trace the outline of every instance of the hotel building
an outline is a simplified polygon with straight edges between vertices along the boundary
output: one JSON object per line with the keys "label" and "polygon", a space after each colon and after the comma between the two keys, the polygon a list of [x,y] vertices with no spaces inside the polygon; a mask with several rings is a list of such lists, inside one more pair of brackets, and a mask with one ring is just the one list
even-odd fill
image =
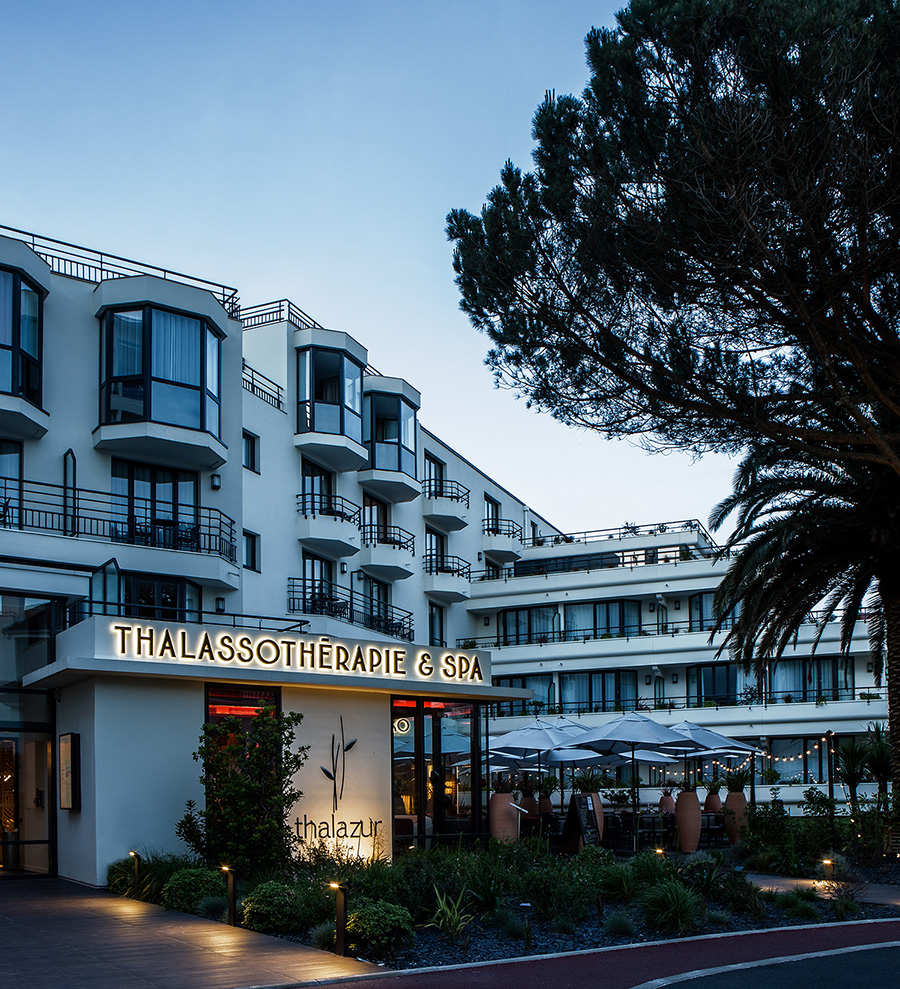
{"label": "hotel building", "polygon": [[838,661],[838,629],[829,627],[812,657],[813,625],[764,683],[750,682],[709,641],[712,593],[724,569],[707,532],[696,520],[565,534],[419,423],[420,391],[406,380],[374,370],[364,345],[346,332],[327,329],[288,300],[244,307],[233,288],[7,228],[0,232],[0,874],[49,873],[103,885],[107,864],[136,847],[179,849],[173,830],[188,798],[203,802],[194,753],[203,722],[232,714],[247,718],[264,703],[305,715],[299,741],[310,746],[293,823],[303,840],[340,839],[364,854],[418,842],[487,832],[486,737],[540,714],[560,713],[596,725],[626,710],[652,710],[664,724],[688,719],[761,745],[785,778],[788,798],[827,775],[823,733],[856,734],[887,715],[883,692],[875,687],[862,635],[847,668]]}

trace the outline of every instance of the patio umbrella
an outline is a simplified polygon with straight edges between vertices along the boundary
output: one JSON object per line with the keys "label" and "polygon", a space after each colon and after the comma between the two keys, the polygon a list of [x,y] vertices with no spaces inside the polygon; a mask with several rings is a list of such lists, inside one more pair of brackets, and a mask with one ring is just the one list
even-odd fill
{"label": "patio umbrella", "polygon": [[537,764],[540,769],[542,755],[557,747],[570,744],[578,727],[555,727],[537,718],[536,721],[519,728],[489,739],[491,753],[498,753],[502,756],[507,755],[526,757],[533,753],[537,760]]}
{"label": "patio umbrella", "polygon": [[[636,712],[629,712],[599,728],[590,730],[577,737],[574,743],[575,747],[586,748],[605,755],[629,753],[632,766],[632,807],[636,826],[637,819],[638,797],[636,778],[636,752],[640,749],[669,755],[694,751],[703,747],[699,743]],[[637,850],[637,827],[635,826],[635,850]]]}
{"label": "patio umbrella", "polygon": [[723,734],[690,722],[685,721],[670,727],[677,732],[697,743],[702,748],[690,754],[694,757],[699,758],[722,756],[745,757],[758,754],[760,750]]}

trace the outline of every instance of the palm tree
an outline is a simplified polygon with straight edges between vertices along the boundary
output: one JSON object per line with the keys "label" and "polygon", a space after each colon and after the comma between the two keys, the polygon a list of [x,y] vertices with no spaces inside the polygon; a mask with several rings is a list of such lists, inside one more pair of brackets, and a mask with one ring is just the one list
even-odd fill
{"label": "palm tree", "polygon": [[860,784],[864,782],[868,773],[868,749],[866,745],[854,736],[842,741],[837,752],[836,768],[836,778],[847,788],[851,814],[856,817],[859,809],[858,792]]}
{"label": "palm tree", "polygon": [[734,512],[738,524],[721,551],[733,555],[731,564],[715,597],[716,633],[732,624],[720,649],[729,648],[737,664],[759,676],[775,665],[817,608],[815,648],[828,621],[840,613],[840,650],[846,663],[858,620],[868,619],[869,642],[878,682],[884,679],[887,688],[892,787],[900,795],[900,478],[878,465],[851,459],[840,465],[815,463],[801,452],[792,455],[765,442],[751,449],[735,473],[733,492],[712,511],[709,524],[716,530]]}
{"label": "palm tree", "polygon": [[870,774],[877,781],[877,808],[881,811],[888,811],[888,784],[892,771],[890,741],[884,725],[877,722],[870,725],[867,731],[866,743],[867,755],[867,767]]}

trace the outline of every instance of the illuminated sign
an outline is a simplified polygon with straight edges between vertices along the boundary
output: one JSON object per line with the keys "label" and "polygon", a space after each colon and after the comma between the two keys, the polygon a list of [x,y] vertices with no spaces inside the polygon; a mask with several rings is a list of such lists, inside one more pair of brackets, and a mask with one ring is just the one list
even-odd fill
{"label": "illuminated sign", "polygon": [[447,683],[484,683],[484,676],[478,656],[461,653],[433,653],[423,650],[412,651],[384,643],[377,644],[333,641],[327,639],[307,639],[275,633],[241,635],[236,632],[176,629],[138,624],[110,624],[114,655],[131,659],[276,669],[304,673],[376,677],[394,681],[441,681]]}

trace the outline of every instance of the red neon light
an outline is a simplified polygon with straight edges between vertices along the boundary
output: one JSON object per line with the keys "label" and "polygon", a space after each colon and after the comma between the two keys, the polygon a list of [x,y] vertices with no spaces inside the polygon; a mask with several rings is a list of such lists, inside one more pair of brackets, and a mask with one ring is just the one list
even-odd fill
{"label": "red neon light", "polygon": [[409,707],[415,707],[417,701],[411,700],[396,700],[392,703],[394,707],[408,708]]}
{"label": "red neon light", "polygon": [[446,706],[444,702],[424,701],[424,707],[428,709],[444,709]]}
{"label": "red neon light", "polygon": [[223,705],[209,705],[209,715],[215,715],[245,717],[253,717],[258,713],[259,709],[258,707]]}

